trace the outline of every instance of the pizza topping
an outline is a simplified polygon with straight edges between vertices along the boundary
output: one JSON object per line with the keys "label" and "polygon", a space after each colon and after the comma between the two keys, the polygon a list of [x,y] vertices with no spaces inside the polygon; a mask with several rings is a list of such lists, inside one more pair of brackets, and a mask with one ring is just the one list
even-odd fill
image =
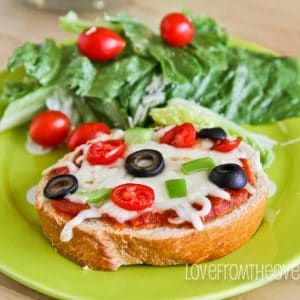
{"label": "pizza topping", "polygon": [[[98,218],[99,216],[99,209],[91,207],[92,208],[81,210],[82,211],[79,210],[74,218],[68,222],[66,224],[61,232],[60,236],[60,240],[63,242],[67,242],[71,240],[73,236],[73,228],[76,226],[81,224],[84,220],[94,218]],[[81,207],[77,203],[76,204],[75,202],[77,208]],[[61,201],[57,201],[58,203],[63,202]]]}
{"label": "pizza topping", "polygon": [[90,164],[95,165],[105,165],[113,163],[113,162],[124,154],[125,148],[125,144],[123,140],[109,140],[105,141],[99,141],[95,143],[92,144],[89,148],[87,155],[87,159]]}
{"label": "pizza topping", "polygon": [[148,186],[140,184],[126,183],[128,184],[123,184],[118,186],[113,189],[111,197],[113,202],[117,205],[124,209],[131,211],[139,211],[151,207],[154,202],[155,197],[154,192],[152,188]]}
{"label": "pizza topping", "polygon": [[[142,143],[134,139],[134,129],[131,133],[132,141],[125,146],[124,139],[126,135],[123,130],[114,130],[109,134],[104,133],[87,143],[77,147],[65,160],[59,162],[48,171],[45,175],[49,174],[66,166],[69,173],[77,178],[79,189],[75,194],[70,192],[65,196],[58,199],[53,205],[57,211],[72,215],[83,209],[91,207],[97,210],[97,218],[103,218],[116,226],[130,226],[131,222],[135,224],[140,224],[157,221],[156,225],[161,224],[183,227],[188,226],[201,230],[204,226],[205,218],[212,211],[211,199],[220,199],[218,203],[230,202],[230,209],[237,207],[232,201],[232,191],[246,190],[248,196],[256,192],[253,186],[251,171],[244,145],[227,152],[211,151],[211,147],[204,147],[203,142],[210,139],[196,139],[196,130],[193,124],[186,123],[180,125],[152,131],[151,138]],[[224,211],[230,211],[228,204],[223,204]],[[82,219],[85,215],[83,210],[77,217]],[[211,143],[217,144],[220,140],[210,140]],[[75,203],[74,208],[65,200]],[[63,200],[61,205],[56,203]],[[228,169],[228,165],[235,165]],[[217,216],[221,213],[218,209]],[[71,164],[77,166],[73,168]]]}
{"label": "pizza topping", "polygon": [[253,186],[255,185],[255,177],[253,173],[249,164],[249,161],[247,159],[243,158],[240,159],[240,160],[242,164],[243,169],[246,175],[248,183]]}
{"label": "pizza topping", "polygon": [[160,143],[168,144],[178,148],[192,147],[195,145],[196,139],[196,130],[193,124],[189,123],[183,123],[185,124],[178,125],[174,127],[166,132],[164,134],[160,139]]}
{"label": "pizza topping", "polygon": [[125,160],[125,167],[128,173],[136,177],[151,177],[159,175],[163,170],[165,166],[164,160],[162,155],[159,151],[150,149],[146,149],[131,153]]}
{"label": "pizza topping", "polygon": [[218,151],[221,152],[229,152],[237,148],[240,144],[243,138],[239,137],[233,140],[226,139],[222,140],[218,140],[214,145],[212,148],[212,150]]}
{"label": "pizza topping", "polygon": [[181,169],[183,172],[183,173],[188,175],[194,173],[202,171],[207,171],[212,169],[215,165],[213,161],[210,157],[205,157],[200,159],[192,160],[190,161],[182,164]]}
{"label": "pizza topping", "polygon": [[213,127],[215,128],[204,128],[199,131],[198,130],[197,137],[200,138],[205,138],[213,140],[223,140],[227,138],[227,134],[226,133],[222,128],[218,127]]}
{"label": "pizza topping", "polygon": [[66,214],[73,217],[80,213],[80,212],[89,208],[89,205],[82,203],[78,203],[70,201],[66,199],[61,199],[63,200],[55,200],[51,201],[51,203],[54,208],[57,212]]}
{"label": "pizza topping", "polygon": [[97,204],[106,200],[110,197],[112,189],[110,188],[102,188],[100,189],[94,190],[83,194],[86,199],[86,202],[92,204]]}
{"label": "pizza topping", "polygon": [[68,167],[66,166],[62,166],[51,170],[49,174],[50,177],[54,177],[59,175],[68,174],[70,171]]}
{"label": "pizza topping", "polygon": [[186,196],[187,194],[187,190],[186,183],[185,179],[181,178],[179,179],[171,179],[166,181],[165,184],[170,198],[181,198]]}
{"label": "pizza topping", "polygon": [[236,207],[244,203],[248,200],[248,191],[245,189],[241,189],[237,190],[227,190],[230,194],[230,199],[229,201],[221,198],[210,196],[208,196],[209,199],[211,203],[211,208],[210,213],[203,217],[203,221],[207,222],[212,220],[218,217],[221,217],[228,213],[229,213]]}
{"label": "pizza topping", "polygon": [[63,175],[59,175],[52,178],[51,178],[47,184],[44,189],[44,196],[49,199],[59,199],[63,198],[70,193],[74,193],[78,188],[78,182],[77,178],[73,175],[69,174],[65,174]]}
{"label": "pizza topping", "polygon": [[222,188],[235,189],[240,189],[245,187],[247,183],[247,179],[246,175],[244,171],[239,165],[231,163],[227,163],[229,164],[224,164],[217,166],[211,171],[209,175],[209,179],[218,186]]}
{"label": "pizza topping", "polygon": [[133,128],[128,128],[125,132],[125,137],[124,137],[127,144],[142,144],[149,141],[153,139],[154,135],[153,129],[151,128],[147,128],[135,127]]}

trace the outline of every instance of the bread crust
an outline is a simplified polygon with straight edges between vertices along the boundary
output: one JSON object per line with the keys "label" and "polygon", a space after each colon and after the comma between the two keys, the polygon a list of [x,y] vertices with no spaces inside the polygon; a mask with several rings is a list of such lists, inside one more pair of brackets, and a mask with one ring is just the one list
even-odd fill
{"label": "bread crust", "polygon": [[[205,229],[199,232],[195,229],[162,227],[157,229],[142,230],[126,229],[116,229],[98,220],[88,220],[73,229],[73,237],[69,242],[60,241],[60,234],[64,226],[69,221],[68,217],[55,211],[49,200],[37,207],[43,233],[55,248],[62,254],[77,263],[95,270],[106,270],[113,271],[123,265],[140,264],[147,264],[161,266],[198,263],[218,258],[234,251],[247,241],[257,230],[263,217],[268,191],[268,182],[265,174],[257,167],[257,158],[254,154],[249,159],[256,176],[256,194],[250,197],[247,202],[227,215],[205,224]],[[39,184],[37,198],[41,196],[46,181],[46,175]]]}

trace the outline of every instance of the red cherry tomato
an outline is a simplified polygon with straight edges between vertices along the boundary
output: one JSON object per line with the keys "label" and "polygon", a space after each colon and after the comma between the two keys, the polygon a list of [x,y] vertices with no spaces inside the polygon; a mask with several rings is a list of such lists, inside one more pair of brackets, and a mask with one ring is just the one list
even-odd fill
{"label": "red cherry tomato", "polygon": [[77,41],[77,46],[80,53],[85,56],[94,61],[107,61],[112,59],[119,55],[124,48],[126,44],[125,40],[121,36],[114,32],[106,28],[100,27],[93,27],[85,31],[80,34]]}
{"label": "red cherry tomato", "polygon": [[168,131],[160,138],[160,142],[163,143],[171,145],[178,148],[189,147],[191,147],[195,145],[196,139],[196,130],[194,126],[190,123],[183,123],[185,124],[178,125],[174,127]]}
{"label": "red cherry tomato", "polygon": [[176,13],[171,13],[167,15],[162,19],[160,27],[161,35],[164,41],[169,45],[177,47],[184,46],[191,42],[194,36],[195,30],[192,22],[183,14],[174,12]]}
{"label": "red cherry tomato", "polygon": [[116,187],[112,190],[111,198],[114,203],[124,209],[132,211],[137,211],[145,209],[151,207],[154,202],[154,192],[152,188],[148,186],[140,184],[126,183],[128,184],[123,184]]}
{"label": "red cherry tomato", "polygon": [[59,111],[52,110],[48,110],[41,113],[34,118],[30,126],[29,133],[32,140],[41,145],[45,147],[54,147],[64,142],[68,134],[70,129],[71,123],[68,117],[63,113]]}
{"label": "red cherry tomato", "polygon": [[89,205],[84,203],[80,203],[72,202],[66,199],[62,199],[64,200],[52,200],[51,203],[55,210],[58,212],[70,215],[71,216],[75,216],[83,210],[89,208]]}
{"label": "red cherry tomato", "polygon": [[72,131],[68,140],[68,147],[70,151],[72,151],[77,147],[80,145],[84,144],[89,140],[91,140],[99,136],[101,133],[110,134],[111,130],[110,129],[106,124],[99,122],[90,122],[88,123],[82,124]]}
{"label": "red cherry tomato", "polygon": [[218,151],[221,152],[229,152],[233,150],[239,146],[243,138],[239,137],[234,140],[225,139],[223,140],[218,140],[214,145],[212,148],[212,150]]}
{"label": "red cherry tomato", "polygon": [[105,141],[100,141],[90,145],[87,155],[87,159],[90,164],[95,165],[99,164],[102,165],[110,164],[123,155],[125,150],[125,144],[123,140],[109,140]]}

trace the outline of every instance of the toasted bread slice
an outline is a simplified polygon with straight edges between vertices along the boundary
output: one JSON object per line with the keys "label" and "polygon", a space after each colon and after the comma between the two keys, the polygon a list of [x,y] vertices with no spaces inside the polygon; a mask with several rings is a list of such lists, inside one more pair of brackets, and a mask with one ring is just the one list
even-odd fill
{"label": "toasted bread slice", "polygon": [[82,266],[86,266],[92,269],[115,270],[123,265],[146,264],[161,266],[198,263],[223,256],[237,249],[251,237],[257,230],[263,217],[265,205],[268,194],[268,180],[262,169],[257,155],[251,147],[243,143],[242,148],[247,152],[252,171],[255,175],[256,183],[255,187],[256,191],[246,202],[228,214],[206,223],[203,231],[190,228],[183,228],[161,227],[153,229],[139,229],[131,228],[117,229],[97,219],[88,219],[73,229],[73,238],[67,242],[61,242],[60,234],[64,226],[69,220],[67,216],[56,212],[49,200],[43,201],[43,189],[47,181],[47,174],[40,182],[37,193],[37,207],[43,232],[52,245],[61,253]]}

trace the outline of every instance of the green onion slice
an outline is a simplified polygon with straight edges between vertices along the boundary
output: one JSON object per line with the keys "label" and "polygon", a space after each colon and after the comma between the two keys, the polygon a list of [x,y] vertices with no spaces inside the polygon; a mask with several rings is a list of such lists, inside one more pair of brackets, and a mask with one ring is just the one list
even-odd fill
{"label": "green onion slice", "polygon": [[182,164],[181,169],[183,172],[184,173],[188,175],[197,172],[210,170],[215,167],[215,165],[213,161],[210,157],[206,157],[198,159],[197,159],[186,162]]}
{"label": "green onion slice", "polygon": [[178,198],[185,197],[187,194],[186,182],[185,179],[181,178],[179,179],[172,179],[168,180],[165,182],[169,197],[172,198]]}
{"label": "green onion slice", "polygon": [[86,193],[85,196],[87,200],[85,201],[88,203],[95,204],[105,200],[109,198],[112,190],[111,188],[103,188],[96,190]]}

